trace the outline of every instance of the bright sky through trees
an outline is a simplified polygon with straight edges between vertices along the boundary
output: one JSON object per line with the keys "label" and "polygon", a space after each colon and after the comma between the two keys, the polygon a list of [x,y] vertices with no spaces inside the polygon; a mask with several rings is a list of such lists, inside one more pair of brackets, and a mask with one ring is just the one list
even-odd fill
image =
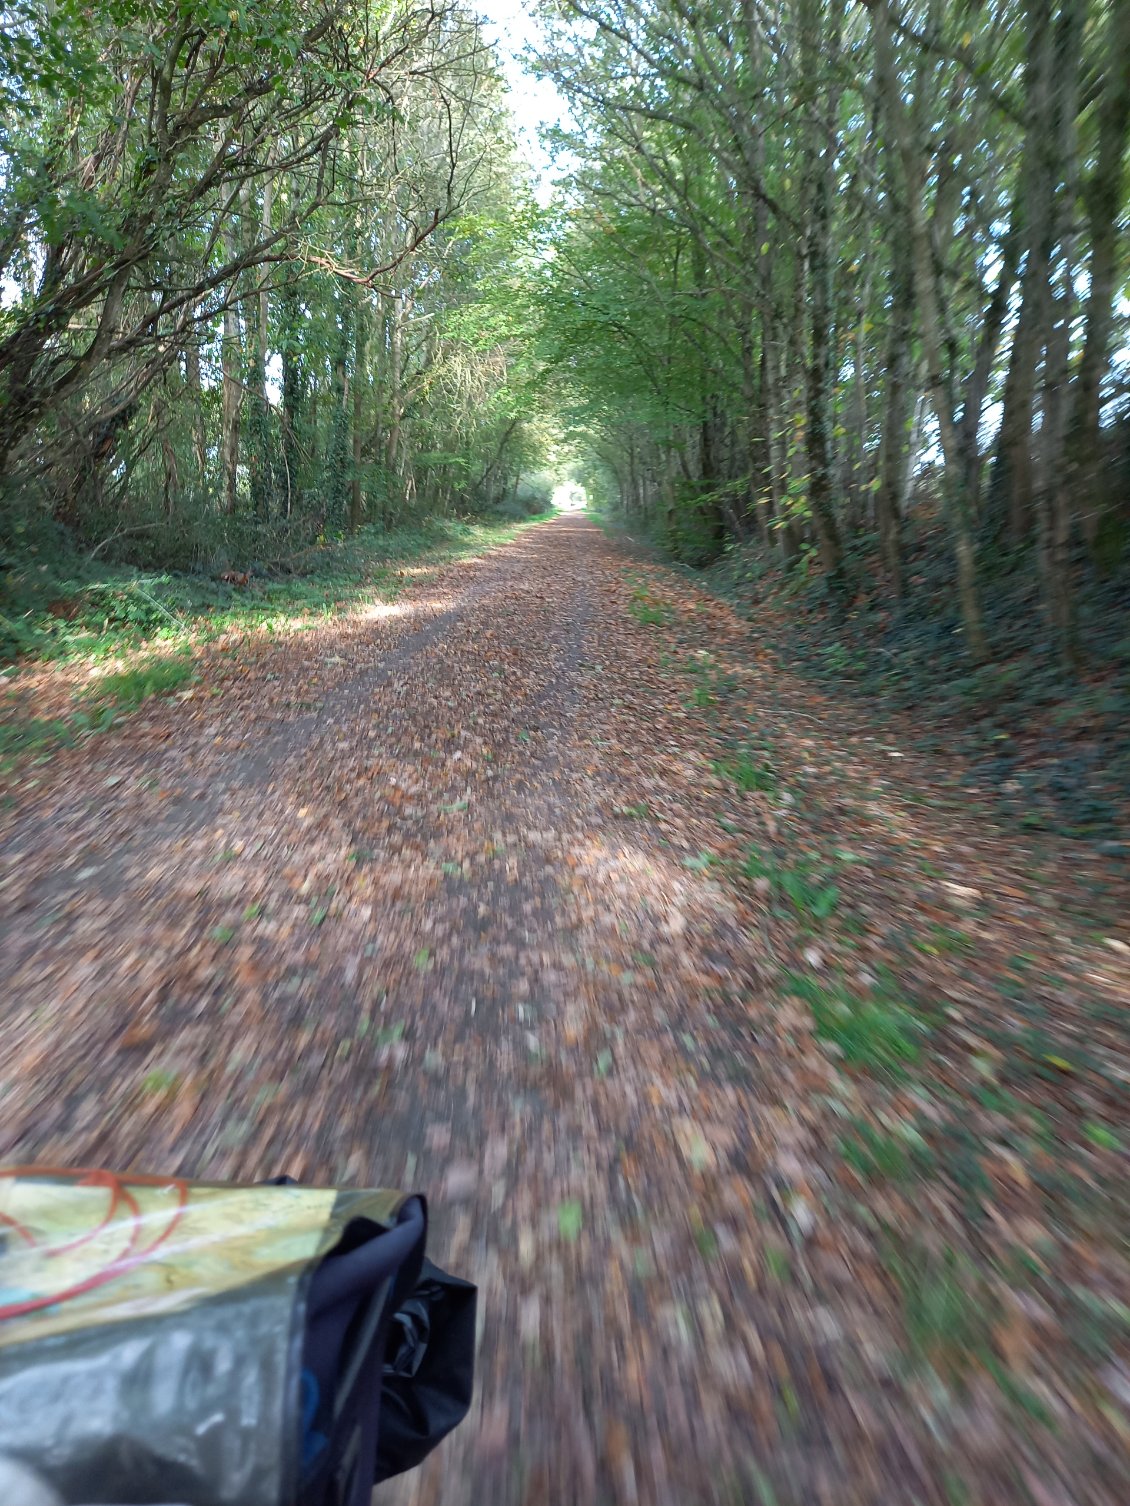
{"label": "bright sky through trees", "polygon": [[535,78],[522,64],[522,53],[538,44],[541,33],[530,7],[519,0],[481,0],[479,10],[485,22],[486,34],[496,45],[509,90],[508,100],[523,153],[532,165],[537,176],[538,199],[546,203],[552,191],[553,167],[539,139],[539,128],[559,123],[565,116],[565,103],[552,80]]}

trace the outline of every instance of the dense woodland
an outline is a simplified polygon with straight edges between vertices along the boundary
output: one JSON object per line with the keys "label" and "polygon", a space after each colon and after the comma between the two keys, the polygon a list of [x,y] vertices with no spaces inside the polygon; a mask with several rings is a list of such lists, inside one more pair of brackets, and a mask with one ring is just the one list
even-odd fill
{"label": "dense woodland", "polygon": [[969,658],[983,662],[999,651],[985,609],[1005,570],[1018,579],[1030,636],[1043,637],[1065,662],[1085,654],[1084,609],[1125,566],[1130,527],[1130,394],[1126,154],[1130,125],[1130,6],[1099,0],[994,0],[984,3],[817,0],[719,5],[678,0],[565,0],[548,23],[552,42],[543,63],[568,99],[577,129],[560,137],[575,164],[569,213],[555,248],[552,322],[583,418],[625,511],[649,524],[689,563],[709,562],[730,541],[755,540],[754,554],[820,573],[823,585],[849,599],[864,591],[894,613],[916,593],[907,550],[920,526],[944,515],[948,557],[945,587]]}
{"label": "dense woodland", "polygon": [[508,344],[493,315],[522,257],[531,211],[495,60],[469,10],[442,0],[384,6],[304,0],[224,5],[119,3],[82,5],[7,5],[0,49],[0,463],[6,552],[51,529],[114,554],[162,564],[211,566],[285,553],[299,541],[467,505],[512,504],[521,472],[534,470],[544,441],[524,401],[523,352]]}
{"label": "dense woodland", "polygon": [[568,108],[553,138],[560,173],[550,208],[537,209],[494,54],[472,12],[457,4],[308,0],[217,6],[22,2],[6,7],[0,50],[0,469],[4,554],[19,559],[45,535],[141,562],[205,566],[285,556],[293,543],[436,513],[537,506],[548,465],[567,453],[590,487],[692,566],[740,551],[745,579],[770,570],[817,587],[830,610],[872,610],[875,631],[932,611],[974,665],[1007,657],[1022,637],[1069,671],[1118,654],[1130,536],[1130,337],[1127,144],[1130,137],[1130,7],[1107,0],[795,0],[772,4],[674,0],[568,0],[542,8],[544,47],[531,64],[554,81]]}

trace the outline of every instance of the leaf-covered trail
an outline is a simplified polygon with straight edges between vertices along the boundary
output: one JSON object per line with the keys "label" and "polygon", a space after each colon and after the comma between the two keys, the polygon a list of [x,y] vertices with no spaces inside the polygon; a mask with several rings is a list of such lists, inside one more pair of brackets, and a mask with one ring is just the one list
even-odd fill
{"label": "leaf-covered trail", "polygon": [[422,1188],[431,1195],[436,1258],[479,1281],[484,1322],[475,1410],[466,1426],[387,1498],[416,1505],[757,1502],[770,1506],[1120,1502],[1130,1447],[1130,1290],[1125,1259],[1127,895],[1119,876],[1084,849],[1046,848],[998,831],[912,757],[760,659],[750,627],[673,575],[634,560],[587,521],[565,517],[357,615],[280,644],[249,639],[214,657],[192,699],[142,710],[121,732],[60,756],[2,812],[3,1158],[114,1164],[212,1177],[300,1176]]}

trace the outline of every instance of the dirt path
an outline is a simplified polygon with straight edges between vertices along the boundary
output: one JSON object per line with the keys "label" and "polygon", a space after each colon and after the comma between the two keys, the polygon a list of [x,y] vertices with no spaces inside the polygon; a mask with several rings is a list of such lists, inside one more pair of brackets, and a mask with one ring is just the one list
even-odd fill
{"label": "dirt path", "polygon": [[459,1506],[588,1503],[996,1506],[1123,1502],[1130,1443],[1130,1291],[1125,1260],[1127,905],[1123,880],[1086,850],[1021,844],[957,802],[944,771],[930,770],[761,661],[749,628],[672,576],[633,560],[585,520],[564,518],[352,618],[277,645],[255,640],[216,658],[191,700],[142,711],[122,732],[60,756],[0,814],[0,988],[5,1004],[0,1156],[251,1178],[273,1173],[428,1190],[437,1258],[480,1282],[484,1324],[474,1416],[389,1502]]}

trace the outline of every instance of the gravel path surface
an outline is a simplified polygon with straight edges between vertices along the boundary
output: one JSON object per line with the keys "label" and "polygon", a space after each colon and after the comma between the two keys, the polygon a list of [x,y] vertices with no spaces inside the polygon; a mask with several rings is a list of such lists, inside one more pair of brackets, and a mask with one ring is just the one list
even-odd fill
{"label": "gravel path surface", "polygon": [[[1124,1503],[1130,1440],[1125,1194],[1126,1004],[1130,989],[1124,882],[1090,853],[1023,847],[858,723],[760,660],[749,627],[675,577],[635,559],[585,519],[564,517],[367,610],[280,643],[252,639],[213,654],[191,699],[147,707],[117,732],[60,755],[0,813],[0,990],[5,1001],[0,1155],[228,1179],[276,1174],[421,1189],[430,1195],[435,1258],[480,1283],[483,1329],[473,1417],[420,1471],[385,1492],[403,1506],[758,1503],[762,1506]],[[814,1032],[813,987],[846,1011],[869,989],[908,1039],[900,1001],[925,1000],[917,1079],[896,1060],[856,1061],[842,1031]],[[724,765],[752,739],[765,777],[727,778]],[[979,1117],[968,1177],[951,1141]],[[1074,1284],[1102,1339],[1075,1330]],[[880,1151],[899,1132],[910,1180]],[[854,1135],[879,1165],[842,1153]],[[1080,1200],[1049,1174],[1077,1178]]]}

